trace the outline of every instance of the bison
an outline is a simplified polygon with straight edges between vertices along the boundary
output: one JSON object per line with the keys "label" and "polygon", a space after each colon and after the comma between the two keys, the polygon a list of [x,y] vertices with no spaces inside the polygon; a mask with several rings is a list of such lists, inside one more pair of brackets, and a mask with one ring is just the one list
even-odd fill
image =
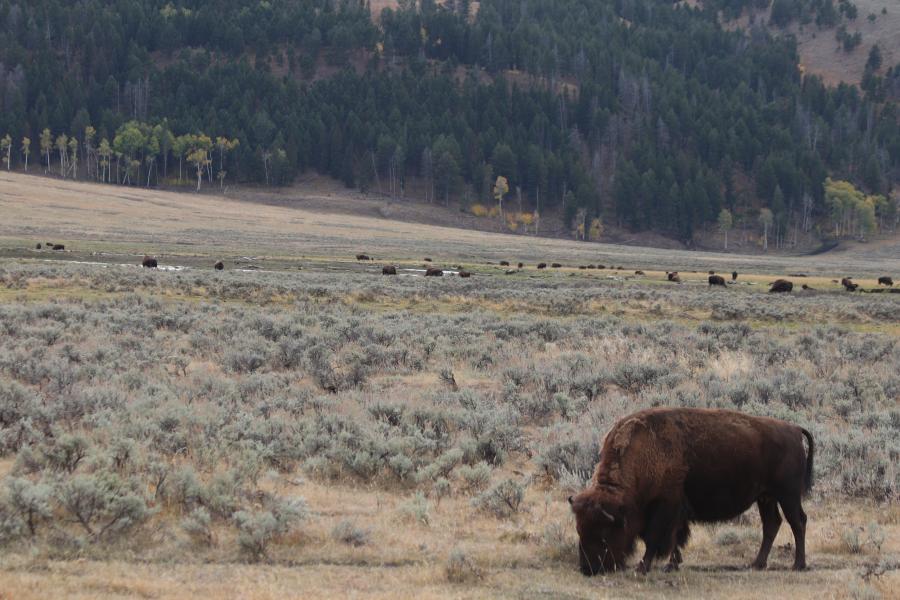
{"label": "bison", "polygon": [[885,276],[883,276],[878,278],[878,284],[880,285],[884,285],[890,287],[892,287],[894,282],[893,281],[891,277]]}
{"label": "bison", "polygon": [[368,261],[372,259],[368,256],[369,255],[364,254],[357,254],[356,256],[356,260],[361,261]]}
{"label": "bison", "polygon": [[42,245],[41,243],[37,243],[36,246],[36,250],[40,250],[42,249]]}
{"label": "bison", "polygon": [[156,258],[150,257],[145,255],[142,261],[142,267],[147,268],[158,268],[158,262]]}
{"label": "bison", "polygon": [[708,275],[714,275],[717,273],[713,270],[709,270],[708,273]]}
{"label": "bison", "polygon": [[679,283],[681,282],[678,272],[667,272],[667,281]]}
{"label": "bison", "polygon": [[547,266],[547,264],[542,262],[537,265],[537,269],[545,269]]}
{"label": "bison", "polygon": [[63,244],[52,244],[51,248],[55,251],[60,251],[65,250],[65,245]]}
{"label": "bison", "polygon": [[800,285],[803,290],[814,290],[816,289],[812,287],[804,283],[804,284]]}
{"label": "bison", "polygon": [[396,266],[390,265],[385,265],[382,269],[382,275],[397,275],[397,271]]}
{"label": "bison", "polygon": [[434,276],[438,277],[443,276],[443,270],[439,268],[431,267],[428,267],[425,273],[425,276],[430,277]]}
{"label": "bison", "polygon": [[708,282],[710,286],[717,285],[726,286],[725,279],[721,276],[713,274],[708,277]]}
{"label": "bison", "polygon": [[645,274],[645,272],[641,270],[636,270],[635,273],[635,275],[640,276],[644,276]]}
{"label": "bison", "polygon": [[852,279],[848,277],[845,277],[840,280],[840,283],[843,287],[847,288],[853,284]]}
{"label": "bison", "polygon": [[560,268],[563,266],[559,263],[552,263],[551,267],[554,268]]}
{"label": "bison", "polygon": [[503,260],[499,262],[500,266],[510,266],[510,265],[509,261]]}
{"label": "bison", "polygon": [[458,271],[458,276],[462,278],[470,278],[472,274],[470,272],[463,270]]}
{"label": "bison", "polygon": [[769,293],[787,293],[792,291],[793,287],[793,283],[790,281],[782,279],[778,279],[770,284]]}
{"label": "bison", "polygon": [[854,283],[850,283],[846,285],[845,286],[846,291],[853,292],[857,290],[859,288],[859,284]]}
{"label": "bison", "polygon": [[768,556],[782,521],[779,505],[793,532],[795,544],[794,570],[806,569],[805,546],[806,517],[800,500],[812,487],[814,443],[809,431],[784,421],[718,409],[680,408],[656,408],[637,412],[618,421],[604,438],[599,461],[588,489],[569,499],[579,537],[579,561],[582,574],[591,575],[624,569],[627,558],[634,552],[636,537],[644,540],[646,550],[636,570],[646,574],[654,558],[670,558],[667,570],[676,569],[681,560],[681,549],[687,544],[690,522],[720,522],[735,518],[757,503],[763,530],[762,544],[751,567],[764,570]]}
{"label": "bison", "polygon": [[217,261],[214,265],[214,269],[218,271],[220,271],[224,270],[224,263],[221,261]]}
{"label": "bison", "polygon": [[517,268],[520,269],[524,268],[524,263],[520,262],[518,263],[517,264]]}
{"label": "bison", "polygon": [[424,260],[424,262],[428,262],[428,263],[432,262],[432,258],[426,257],[422,260]]}
{"label": "bison", "polygon": [[731,275],[732,279],[732,281],[736,281],[738,277],[738,273],[737,271],[733,271]]}

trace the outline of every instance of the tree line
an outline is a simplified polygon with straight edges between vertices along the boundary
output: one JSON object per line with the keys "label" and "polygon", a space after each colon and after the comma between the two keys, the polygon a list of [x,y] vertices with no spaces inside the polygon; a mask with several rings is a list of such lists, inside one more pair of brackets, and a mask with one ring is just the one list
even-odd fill
{"label": "tree line", "polygon": [[[235,0],[124,0],[72,4],[59,0],[0,1],[0,132],[14,140],[39,139],[46,128],[55,135],[51,151],[59,173],[139,185],[166,182],[173,164],[191,169],[191,179],[285,184],[305,169],[315,169],[358,187],[403,197],[414,177],[427,200],[445,203],[492,202],[494,182],[501,176],[508,182],[508,197],[530,211],[561,210],[574,229],[599,221],[635,230],[651,229],[689,240],[698,229],[714,226],[725,208],[737,223],[756,220],[762,209],[771,210],[773,237],[785,243],[828,222],[826,177],[850,181],[870,195],[888,196],[900,174],[900,129],[896,104],[889,100],[895,70],[873,59],[864,90],[848,85],[827,88],[819,78],[800,74],[794,40],[770,35],[762,25],[747,31],[725,31],[712,10],[653,0],[483,0],[476,13],[466,0],[406,2],[372,20],[366,3],[355,0],[269,0],[251,5]],[[17,148],[6,156],[8,167],[24,167],[25,155]],[[218,139],[240,142],[219,151]],[[64,149],[57,144],[61,132],[69,132]]]}

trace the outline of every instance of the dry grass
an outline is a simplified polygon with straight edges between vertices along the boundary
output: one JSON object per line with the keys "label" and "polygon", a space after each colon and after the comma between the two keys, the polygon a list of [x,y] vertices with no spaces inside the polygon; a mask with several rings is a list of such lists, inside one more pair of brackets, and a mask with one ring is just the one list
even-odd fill
{"label": "dry grass", "polygon": [[[842,598],[868,586],[887,599],[900,585],[900,570],[881,572],[875,567],[880,559],[900,553],[900,525],[886,525],[887,539],[882,556],[847,554],[833,539],[847,523],[874,520],[884,516],[872,506],[812,505],[808,541],[811,570],[800,574],[789,571],[791,557],[789,528],[782,527],[766,573],[747,570],[761,535],[754,515],[746,525],[727,526],[738,532],[739,544],[723,547],[714,542],[719,528],[697,527],[681,572],[668,574],[657,571],[644,578],[628,574],[588,579],[578,574],[570,562],[557,559],[542,539],[547,527],[560,523],[574,545],[573,527],[563,498],[543,499],[541,492],[529,494],[534,508],[514,524],[483,517],[473,518],[464,501],[445,501],[435,511],[431,525],[397,520],[396,499],[354,489],[305,484],[302,491],[311,504],[336,508],[319,514],[302,545],[291,547],[280,565],[249,565],[227,562],[186,563],[32,559],[7,555],[0,570],[1,597],[24,600],[52,597],[81,598],[240,598],[256,600],[282,598],[511,598],[534,597],[573,598],[666,598],[678,593],[692,597],[765,598]],[[358,548],[333,542],[326,532],[347,515],[371,529],[373,543]],[[484,572],[478,580],[457,584],[447,583],[444,566],[453,550],[460,550]]]}

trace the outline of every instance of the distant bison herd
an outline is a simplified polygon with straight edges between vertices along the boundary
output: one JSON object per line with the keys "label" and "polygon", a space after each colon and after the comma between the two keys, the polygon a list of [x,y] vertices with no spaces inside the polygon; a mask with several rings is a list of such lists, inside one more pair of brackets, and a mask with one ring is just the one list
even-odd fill
{"label": "distant bison herd", "polygon": [[[877,279],[878,285],[891,289],[863,289],[849,277],[844,277],[839,281],[845,290],[852,292],[856,291],[873,293],[882,291],[900,293],[900,288],[893,289],[894,282],[891,276],[882,276]],[[769,293],[788,293],[793,291],[795,285],[788,279],[777,279],[769,284]],[[445,270],[426,264],[434,262],[431,257],[423,257],[425,271],[424,275],[428,277],[439,277],[445,274]],[[715,286],[727,287],[726,278],[709,269],[707,282],[710,287]],[[34,244],[36,250],[48,249],[56,251],[66,250],[66,245],[52,242],[38,243]],[[141,263],[141,267],[154,269],[159,268],[158,258],[145,255]],[[678,271],[666,271],[666,280],[673,283],[682,283],[682,279]],[[383,265],[382,275],[398,275],[398,268],[394,265]],[[579,270],[607,269],[603,264],[578,265]],[[457,275],[462,278],[472,278],[472,273],[457,265]],[[523,262],[517,262],[517,269],[505,269],[505,274],[510,275],[515,274],[526,267]],[[371,261],[376,260],[366,253],[355,254],[356,261]],[[224,262],[220,260],[214,263],[213,268],[218,271],[224,271]],[[540,262],[535,266],[539,271],[548,268],[548,262]],[[737,271],[731,271],[731,283],[736,283],[739,275]],[[498,264],[502,267],[510,267],[511,263],[507,260],[501,260]],[[564,267],[560,262],[552,262],[549,266],[558,269]],[[634,270],[634,276],[647,276],[643,270]],[[813,287],[805,284],[800,287],[805,291],[814,291]],[[625,270],[622,265],[610,269]],[[792,274],[796,277],[807,277],[803,274]],[[832,281],[838,284],[838,279]]]}
{"label": "distant bison herd", "polygon": [[579,563],[582,573],[588,576],[622,570],[640,537],[646,549],[636,569],[640,573],[648,572],[654,559],[668,559],[666,570],[679,569],[691,522],[723,522],[737,517],[756,503],[762,520],[763,540],[751,568],[763,570],[782,522],[779,506],[794,536],[794,570],[806,569],[805,542],[807,519],[801,499],[812,487],[814,444],[812,435],[805,429],[777,419],[753,416],[729,410],[685,408],[656,408],[638,412],[616,422],[603,440],[598,463],[588,489],[569,499],[579,539]]}

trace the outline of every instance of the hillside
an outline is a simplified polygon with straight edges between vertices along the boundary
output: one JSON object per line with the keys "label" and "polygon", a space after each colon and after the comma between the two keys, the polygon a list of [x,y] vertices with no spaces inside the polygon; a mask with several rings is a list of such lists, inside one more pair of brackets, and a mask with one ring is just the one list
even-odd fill
{"label": "hillside", "polygon": [[[418,211],[385,212],[385,203],[324,185],[244,194],[241,199],[212,195],[123,188],[119,186],[48,179],[0,172],[0,247],[5,255],[26,255],[31,258],[131,262],[144,253],[165,255],[170,262],[191,264],[197,256],[224,256],[239,262],[293,267],[322,261],[333,267],[335,258],[345,264],[362,251],[381,261],[386,257],[419,262],[423,256],[450,257],[454,260],[496,264],[499,260],[562,263],[568,268],[590,263],[623,266],[626,272],[634,269],[699,271],[701,280],[707,269],[778,274],[798,272],[831,276],[850,273],[860,278],[900,272],[900,238],[869,244],[850,244],[835,251],[814,256],[766,256],[634,247],[479,231],[453,226],[449,218],[432,217],[430,222],[408,222],[402,218]],[[32,251],[36,242],[64,242],[69,252],[60,255]]]}
{"label": "hillside", "polygon": [[[26,165],[63,176],[151,187],[191,181],[206,187],[236,182],[283,186],[306,173],[324,173],[351,188],[448,205],[466,211],[489,211],[498,203],[493,189],[499,177],[506,181],[502,201],[520,222],[558,215],[565,231],[599,239],[603,231],[661,235],[688,245],[703,244],[726,210],[736,229],[760,229],[761,215],[775,247],[794,250],[839,230],[845,238],[871,236],[896,227],[896,202],[883,202],[900,178],[900,127],[896,105],[886,95],[887,79],[862,91],[803,75],[794,41],[759,28],[735,31],[721,25],[715,10],[657,1],[630,3],[601,0],[363,3],[324,0],[273,0],[251,5],[235,0],[101,2],[74,6],[59,0],[3,0],[0,11],[8,31],[0,40],[0,135],[9,132],[7,163],[22,172]],[[845,228],[832,227],[834,204],[825,191],[827,177],[853,182],[876,213],[871,219],[862,203]]]}

